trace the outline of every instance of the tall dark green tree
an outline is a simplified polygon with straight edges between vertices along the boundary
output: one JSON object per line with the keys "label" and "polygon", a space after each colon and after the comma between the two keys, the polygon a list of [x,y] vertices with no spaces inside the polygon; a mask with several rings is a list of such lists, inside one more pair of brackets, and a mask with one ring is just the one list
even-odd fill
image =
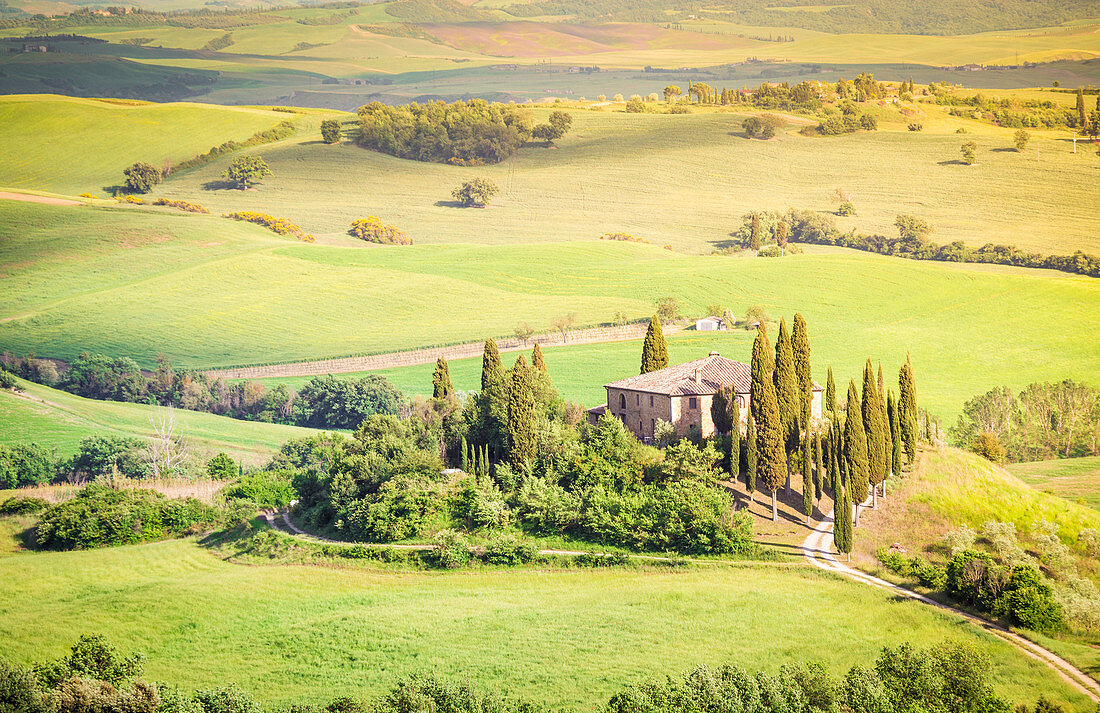
{"label": "tall dark green tree", "polygon": [[877,384],[879,400],[882,405],[885,406],[885,401],[886,397],[884,377],[881,362],[881,360],[878,365],[877,380]]}
{"label": "tall dark green tree", "polygon": [[538,342],[534,346],[532,354],[532,366],[545,374],[548,374],[548,370],[543,353]]}
{"label": "tall dark green tree", "polygon": [[640,373],[644,374],[668,367],[668,358],[667,347],[661,324],[656,314],[652,318],[643,343]]}
{"label": "tall dark green tree", "polygon": [[813,440],[808,419],[804,423],[801,455],[802,465],[802,509],[806,519],[806,524],[809,525],[813,514],[814,498],[814,485],[812,469],[813,453]]}
{"label": "tall dark green tree", "polygon": [[837,409],[836,396],[836,388],[832,369],[829,365],[827,372],[827,382],[825,396],[825,410],[831,413],[835,413]]}
{"label": "tall dark green tree", "polygon": [[824,480],[825,476],[824,472],[825,466],[823,455],[821,433],[819,431],[815,433],[814,465],[815,475],[814,480],[815,500],[820,501],[823,494],[825,481]]}
{"label": "tall dark green tree", "polygon": [[526,468],[533,462],[536,454],[536,428],[537,412],[533,384],[533,376],[524,356],[520,354],[510,374],[507,412],[508,416],[509,459],[513,466],[519,468]]}
{"label": "tall dark green tree", "polygon": [[852,512],[853,504],[851,488],[844,477],[835,478],[834,531],[834,544],[839,554],[846,554],[849,561],[853,543],[853,519]]}
{"label": "tall dark green tree", "polygon": [[758,443],[757,434],[755,426],[755,420],[750,410],[747,426],[746,437],[746,485],[750,500],[754,500],[754,495],[756,491],[758,470]]}
{"label": "tall dark green tree", "polygon": [[740,456],[741,448],[740,425],[740,408],[735,394],[730,406],[731,426],[728,438],[727,447],[729,462],[729,470],[732,479],[736,482],[740,475]]}
{"label": "tall dark green tree", "polygon": [[447,400],[451,400],[455,398],[455,393],[452,381],[450,376],[448,363],[444,357],[440,356],[437,360],[432,379],[433,387],[433,398]]}
{"label": "tall dark green tree", "polygon": [[481,379],[482,388],[477,397],[478,419],[475,430],[475,439],[493,455],[486,454],[486,468],[490,457],[499,458],[508,448],[507,418],[509,381],[502,365],[500,355],[494,340],[486,339],[483,355]]}
{"label": "tall dark green tree", "polygon": [[1078,87],[1076,94],[1076,109],[1078,116],[1078,127],[1080,127],[1082,131],[1086,130],[1088,126],[1088,118],[1086,113],[1084,95],[1082,87]]}
{"label": "tall dark green tree", "polygon": [[481,377],[481,389],[484,390],[492,383],[502,378],[504,371],[499,351],[495,342],[491,337],[485,341],[483,353],[483,359]]}
{"label": "tall dark green tree", "polygon": [[732,466],[732,432],[736,429],[733,410],[737,408],[735,392],[732,386],[718,388],[712,398],[711,407],[711,416],[717,438],[721,441],[723,453],[723,469],[735,477]]}
{"label": "tall dark green tree", "polygon": [[761,324],[754,340],[751,356],[750,412],[758,425],[760,418],[760,405],[762,401],[764,384],[772,382],[772,374],[774,367],[774,357],[768,339],[766,328]]}
{"label": "tall dark green tree", "polygon": [[907,462],[911,465],[914,461],[918,434],[918,415],[917,411],[915,386],[911,362],[907,354],[906,363],[899,369],[899,399],[898,403],[900,426],[903,448]]}
{"label": "tall dark green tree", "polygon": [[806,321],[799,312],[795,314],[791,338],[795,370],[800,400],[800,423],[807,424],[811,420],[812,414],[813,390],[813,382],[810,359],[811,355]]}
{"label": "tall dark green tree", "polygon": [[[890,470],[889,477],[901,477],[902,443],[900,433],[900,424],[898,418],[897,400],[890,389],[887,399],[887,412],[890,435]],[[884,483],[883,494],[885,495],[886,487]]]}
{"label": "tall dark green tree", "polygon": [[773,521],[778,521],[777,506],[777,491],[787,481],[788,475],[787,455],[784,445],[784,432],[778,406],[775,385],[768,379],[761,390],[760,417],[757,427],[758,464],[757,469],[764,489],[771,492]]}
{"label": "tall dark green tree", "polygon": [[801,411],[798,379],[796,374],[793,347],[790,335],[784,319],[780,323],[779,333],[776,343],[775,367],[773,377],[784,440],[788,450],[793,451],[798,447],[799,417]]}
{"label": "tall dark green tree", "polygon": [[869,469],[866,432],[862,417],[859,397],[854,380],[850,380],[847,396],[847,418],[845,419],[843,445],[845,474],[851,489],[851,496],[855,513],[855,521],[858,526],[859,519],[859,506],[867,499],[869,492]]}
{"label": "tall dark green tree", "polygon": [[885,480],[887,474],[886,427],[883,408],[879,401],[879,394],[870,358],[865,365],[863,386],[862,417],[867,439],[868,465],[868,480],[871,487],[874,506],[877,507],[878,486]]}

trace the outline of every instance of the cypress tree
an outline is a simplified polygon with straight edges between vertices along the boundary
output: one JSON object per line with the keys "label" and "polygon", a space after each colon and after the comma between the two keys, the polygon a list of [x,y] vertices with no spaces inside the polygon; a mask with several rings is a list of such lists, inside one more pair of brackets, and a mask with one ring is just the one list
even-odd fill
{"label": "cypress tree", "polygon": [[886,397],[884,379],[881,360],[878,365],[877,383],[878,393],[880,403],[884,406]]}
{"label": "cypress tree", "polygon": [[814,487],[815,493],[815,500],[820,501],[824,488],[824,469],[825,465],[823,457],[821,433],[816,431],[815,436],[815,450],[814,448],[815,457],[814,461],[815,471]]}
{"label": "cypress tree", "polygon": [[760,418],[759,410],[765,382],[771,383],[774,364],[773,356],[767,335],[767,330],[762,324],[754,340],[751,356],[750,412],[754,420],[759,424]]}
{"label": "cypress tree", "polygon": [[915,388],[911,363],[907,354],[907,362],[899,369],[899,398],[898,405],[901,434],[906,461],[911,465],[915,458],[918,425],[917,416]]}
{"label": "cypress tree", "polygon": [[757,436],[754,419],[751,412],[749,412],[746,437],[746,484],[750,502],[754,499],[754,493],[756,492],[758,459],[758,449]]}
{"label": "cypress tree", "polygon": [[734,412],[737,408],[735,392],[732,386],[718,388],[712,397],[711,410],[712,421],[716,432],[716,437],[722,437],[729,434],[729,438],[722,438],[722,442],[724,457],[724,469],[733,475],[732,460],[733,450],[732,446],[733,436],[739,425],[735,419]]}
{"label": "cypress tree", "polygon": [[483,359],[481,379],[481,388],[484,392],[492,383],[501,379],[503,375],[503,367],[499,351],[495,342],[491,337],[485,341],[483,355]]}
{"label": "cypress tree", "polygon": [[836,498],[834,508],[834,543],[839,554],[846,554],[849,561],[852,547],[852,509],[853,505],[850,487],[846,485],[843,478],[838,478],[836,486]]}
{"label": "cypress tree", "polygon": [[868,466],[868,479],[871,486],[874,506],[877,507],[878,486],[885,480],[887,472],[887,462],[885,432],[886,426],[883,416],[883,409],[878,400],[878,390],[870,359],[867,359],[865,369],[863,387],[862,418],[867,438]]}
{"label": "cypress tree", "polygon": [[641,374],[648,373],[668,367],[668,360],[667,347],[663,333],[662,326],[656,314],[652,318],[644,340],[641,361]]}
{"label": "cypress tree", "polygon": [[728,448],[729,467],[729,471],[734,482],[736,482],[740,475],[740,452],[741,448],[740,427],[740,410],[735,393],[734,397],[731,401],[730,416],[731,414],[731,429],[729,433],[727,448]]}
{"label": "cypress tree", "polygon": [[536,453],[536,438],[535,429],[537,414],[531,372],[522,353],[511,372],[508,405],[509,458],[514,467],[521,468],[526,467],[534,460]]}
{"label": "cypress tree", "polygon": [[432,379],[433,385],[433,398],[448,400],[453,399],[455,395],[452,381],[449,372],[448,363],[444,357],[440,356],[437,360]]}
{"label": "cypress tree", "polygon": [[857,525],[859,516],[859,507],[869,495],[867,438],[861,413],[859,397],[853,380],[851,379],[847,395],[847,417],[845,421],[843,449],[844,453],[844,468],[851,491],[851,495]]}
{"label": "cypress tree", "polygon": [[469,454],[468,452],[469,448],[467,440],[464,435],[461,440],[461,460],[460,467],[463,472],[469,473]]}
{"label": "cypress tree", "polygon": [[492,448],[498,455],[508,448],[507,418],[509,381],[502,365],[499,351],[494,340],[486,339],[483,355],[481,380],[482,388],[477,400],[480,417],[476,437],[487,449]]}
{"label": "cypress tree", "polygon": [[772,520],[778,521],[776,492],[786,481],[788,477],[787,459],[784,447],[784,434],[774,385],[768,379],[761,390],[760,419],[757,425],[758,464],[757,468],[765,490],[771,492],[772,500]]}
{"label": "cypress tree", "polygon": [[825,409],[831,413],[835,413],[837,409],[836,398],[836,388],[833,376],[833,372],[830,365],[827,372],[827,381],[825,397]]}
{"label": "cypress tree", "polygon": [[1078,126],[1083,133],[1088,128],[1088,119],[1086,113],[1083,89],[1082,87],[1078,87],[1076,94],[1076,110],[1078,114]]}
{"label": "cypress tree", "polygon": [[814,483],[811,465],[813,454],[813,444],[808,421],[804,421],[804,433],[802,447],[802,499],[803,513],[806,517],[806,524],[809,525],[813,514],[814,496]]}
{"label": "cypress tree", "polygon": [[788,450],[792,451],[797,447],[799,431],[800,398],[792,344],[785,320],[781,320],[779,333],[776,343],[775,367],[773,376],[783,437]]}
{"label": "cypress tree", "polygon": [[796,377],[799,391],[802,423],[808,424],[812,416],[813,386],[810,359],[810,349],[807,324],[800,313],[795,314],[792,335],[792,347]]}
{"label": "cypress tree", "polygon": [[758,213],[753,212],[751,217],[750,238],[750,249],[754,250],[758,250],[762,247],[763,234],[761,221]]}
{"label": "cypress tree", "polygon": [[537,342],[534,346],[532,354],[532,366],[545,374],[549,374],[540,345]]}

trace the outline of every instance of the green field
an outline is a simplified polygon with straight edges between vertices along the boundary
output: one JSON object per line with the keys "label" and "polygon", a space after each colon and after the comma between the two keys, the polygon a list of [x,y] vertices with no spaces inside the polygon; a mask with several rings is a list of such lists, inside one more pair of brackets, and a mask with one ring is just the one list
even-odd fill
{"label": "green field", "polygon": [[[868,356],[881,360],[892,374],[909,351],[917,368],[923,403],[950,423],[966,398],[1002,383],[1017,389],[1036,380],[1095,379],[1100,372],[1100,345],[1086,337],[1100,282],[1088,278],[1038,270],[910,261],[840,249],[820,249],[776,260],[742,257],[682,255],[651,246],[596,241],[499,246],[456,245],[403,248],[345,247],[294,243],[250,226],[210,217],[126,209],[75,208],[1,202],[0,215],[15,217],[0,226],[8,291],[0,302],[0,346],[15,353],[71,358],[86,350],[131,356],[148,367],[163,352],[178,367],[203,367],[296,360],[377,352],[508,335],[522,321],[545,330],[556,317],[576,312],[579,325],[610,321],[618,309],[637,319],[651,314],[653,301],[672,294],[687,314],[699,314],[711,303],[726,304],[740,315],[751,305],[763,305],[773,318],[801,311],[810,323],[816,374],[832,364],[839,380],[855,374]],[[600,403],[602,384],[636,370],[636,342],[551,349],[548,354],[558,384],[569,398]],[[719,336],[718,348],[732,358],[748,359],[746,333]],[[403,386],[428,383],[420,366],[397,380]],[[677,359],[705,355],[712,342],[674,352]],[[473,386],[472,367],[457,366],[459,389]],[[87,242],[86,232],[110,237]]]}
{"label": "green field", "polygon": [[[75,453],[81,439],[92,436],[137,437],[142,438],[153,436],[154,406],[91,400],[21,380],[21,391],[0,390],[0,443],[9,444],[32,442],[57,449],[59,455],[66,456]],[[262,463],[287,440],[317,433],[313,429],[238,420],[206,413],[188,411],[179,409],[175,416],[178,431],[192,451],[203,461],[221,450],[245,463],[257,465]]]}
{"label": "green field", "polygon": [[[933,224],[933,241],[1011,244],[1045,253],[1100,252],[1100,239],[1092,228],[1100,216],[1094,193],[1096,155],[1084,148],[1074,155],[1063,134],[1037,132],[1028,153],[1003,150],[1012,145],[1012,131],[947,116],[937,107],[922,107],[925,132],[906,132],[901,113],[883,108],[883,131],[814,139],[791,133],[769,142],[740,137],[742,116],[724,112],[673,116],[573,111],[574,129],[554,149],[526,148],[502,164],[474,169],[409,161],[359,149],[351,144],[328,146],[305,134],[278,146],[256,148],[275,173],[256,193],[203,189],[222,172],[229,158],[167,181],[155,193],[202,202],[219,210],[253,209],[289,217],[316,234],[342,235],[352,221],[372,213],[408,232],[415,243],[512,243],[595,239],[607,232],[621,231],[686,252],[710,252],[740,226],[740,215],[752,210],[802,208],[833,212],[832,195],[838,186],[851,194],[859,216],[837,220],[839,228],[896,236],[894,221],[898,213],[913,213]],[[451,206],[450,190],[473,174],[494,180],[502,191],[487,211],[463,210]],[[964,124],[979,147],[976,166],[957,165],[962,139],[953,132]],[[1058,185],[1057,209],[1048,189]],[[976,207],[997,205],[996,212]]]}
{"label": "green field", "polygon": [[46,95],[0,97],[0,124],[5,128],[0,134],[0,187],[30,189],[73,195],[84,192],[102,196],[107,187],[123,184],[122,170],[136,161],[145,161],[160,167],[167,158],[177,163],[231,139],[244,140],[257,132],[271,127],[292,115],[256,109],[180,103],[171,104],[83,99]]}
{"label": "green field", "polygon": [[83,632],[104,632],[122,648],[147,653],[146,675],[191,689],[235,681],[268,704],[329,700],[338,695],[376,695],[407,673],[431,671],[504,694],[587,711],[603,703],[618,687],[707,663],[736,662],[750,669],[774,670],[791,656],[822,661],[834,674],[875,658],[880,647],[907,641],[925,645],[948,639],[970,641],[993,656],[992,676],[1000,692],[1019,700],[1033,700],[1040,691],[1083,709],[1085,702],[1045,667],[993,637],[925,606],[804,568],[747,567],[664,572],[632,571],[535,571],[390,574],[318,567],[244,566],[227,563],[188,540],[87,552],[19,554],[0,558],[0,600],[5,602],[0,631],[6,655],[23,662],[58,656]]}
{"label": "green field", "polygon": [[1077,458],[1010,464],[1005,467],[1011,473],[1030,485],[1040,490],[1054,494],[1066,499],[1084,503],[1096,509],[1100,509],[1100,457],[1082,457]]}

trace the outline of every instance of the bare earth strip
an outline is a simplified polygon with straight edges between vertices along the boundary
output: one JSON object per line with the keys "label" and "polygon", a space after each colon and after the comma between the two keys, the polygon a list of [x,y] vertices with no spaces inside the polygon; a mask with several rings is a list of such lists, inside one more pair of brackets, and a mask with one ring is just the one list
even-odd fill
{"label": "bare earth strip", "polygon": [[62,206],[75,206],[84,205],[80,201],[30,194],[0,191],[0,199],[20,201]]}
{"label": "bare earth strip", "polygon": [[834,513],[830,512],[805,540],[802,547],[806,559],[813,565],[868,585],[891,591],[901,596],[915,600],[954,614],[1015,646],[1028,656],[1047,665],[1069,684],[1094,702],[1100,703],[1100,684],[1072,664],[1037,644],[998,625],[958,609],[946,605],[907,589],[847,566],[836,559],[832,553]]}
{"label": "bare earth strip", "polygon": [[[472,342],[450,346],[425,348],[380,354],[284,364],[263,365],[210,370],[205,373],[210,379],[247,379],[281,377],[295,377],[370,371],[435,362],[441,356],[448,360],[477,357],[483,353],[483,342]],[[496,339],[500,352],[525,350],[537,343],[541,345],[584,344],[634,340],[643,337],[648,327],[648,322],[620,326],[598,327],[569,331],[564,339],[560,333],[548,333],[534,336],[525,341],[515,337]],[[670,325],[663,328],[666,336],[679,332],[682,328]]]}

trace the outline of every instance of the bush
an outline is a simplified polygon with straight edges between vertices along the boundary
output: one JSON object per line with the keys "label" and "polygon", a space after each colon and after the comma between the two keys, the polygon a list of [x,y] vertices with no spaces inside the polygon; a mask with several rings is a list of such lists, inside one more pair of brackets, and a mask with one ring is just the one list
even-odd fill
{"label": "bush", "polygon": [[36,528],[36,541],[44,548],[61,550],[84,549],[135,543],[182,535],[214,526],[222,521],[223,513],[213,506],[205,505],[194,498],[170,499],[154,491],[141,489],[115,490],[95,484],[85,487],[77,497],[67,502],[52,506],[43,513]]}
{"label": "bush", "polygon": [[197,691],[194,695],[194,700],[200,706],[202,713],[263,713],[261,706],[254,700],[252,696],[233,685],[221,688]]}
{"label": "bush", "polygon": [[498,193],[499,189],[494,182],[483,178],[475,178],[464,182],[457,188],[452,191],[452,195],[463,207],[485,207],[491,198]]}
{"label": "bush", "polygon": [[647,243],[650,241],[622,232],[614,232],[612,233],[606,233],[599,238],[600,240],[617,241],[640,243]]}
{"label": "bush", "polygon": [[515,534],[505,534],[493,539],[486,547],[482,557],[486,563],[496,565],[518,565],[525,564],[535,559],[538,553],[534,545]]}
{"label": "bush", "polygon": [[82,440],[77,453],[71,461],[70,468],[73,472],[93,479],[105,476],[119,475],[129,478],[141,478],[149,476],[149,468],[145,460],[146,443],[142,439],[136,438],[104,437],[94,436]]}
{"label": "bush", "polygon": [[147,163],[139,162],[133,164],[124,170],[125,179],[125,188],[129,191],[135,193],[147,193],[162,180],[161,170]]}
{"label": "bush", "polygon": [[254,223],[263,226],[280,235],[291,235],[304,242],[315,242],[314,236],[305,232],[301,227],[285,218],[277,218],[268,214],[249,211],[241,211],[223,214],[223,217],[235,220]]}
{"label": "bush", "polygon": [[854,216],[856,213],[854,206],[850,201],[844,201],[839,204],[837,211],[837,215],[844,216]]}
{"label": "bush", "polygon": [[907,127],[909,131],[918,132],[923,130],[923,124],[918,122],[909,123]]}
{"label": "bush", "polygon": [[625,104],[624,111],[628,113],[644,113],[648,110],[646,105],[639,96],[638,98],[632,98]]}
{"label": "bush", "polygon": [[984,432],[977,435],[971,445],[971,450],[975,453],[994,463],[999,463],[1004,459],[1005,451],[996,435],[989,432]]}
{"label": "bush", "polygon": [[762,246],[757,252],[757,257],[763,257],[767,258],[774,257],[781,257],[783,253],[782,249],[776,244]]}
{"label": "bush", "polygon": [[15,375],[3,369],[0,369],[0,389],[10,389],[14,390],[18,388],[18,382]]}
{"label": "bush", "polygon": [[46,484],[54,480],[60,469],[56,452],[34,443],[10,445],[0,444],[0,488],[27,487]]}
{"label": "bush", "polygon": [[463,535],[453,530],[441,530],[435,538],[435,549],[431,552],[430,561],[436,566],[447,569],[453,569],[460,568],[468,564],[471,558],[471,553],[469,543]]}
{"label": "bush", "polygon": [[206,467],[208,476],[212,479],[217,480],[228,480],[236,477],[239,473],[240,469],[237,463],[227,454],[223,452],[220,452],[208,462]]}
{"label": "bush", "polygon": [[162,198],[158,198],[153,204],[159,206],[163,206],[170,207],[189,212],[201,214],[208,214],[209,212],[206,208],[199,204],[186,201]]}
{"label": "bush", "polygon": [[339,379],[331,375],[314,377],[301,388],[294,403],[294,420],[299,425],[320,428],[355,429],[370,416],[377,414],[396,414],[405,396],[385,378],[374,374],[359,378]]}
{"label": "bush", "polygon": [[341,135],[341,131],[340,122],[335,119],[327,119],[322,121],[320,129],[323,141],[327,144],[335,144],[339,142]]}
{"label": "bush", "polygon": [[[294,121],[286,120],[281,122],[274,127],[257,133],[243,142],[227,141],[219,146],[213,147],[205,153],[186,160],[176,166],[176,171],[197,167],[215,159],[227,153],[241,149],[281,140],[292,136],[295,132]],[[274,110],[286,109],[281,107],[273,107]]]}
{"label": "bush", "polygon": [[298,497],[293,484],[293,472],[281,470],[263,470],[251,473],[241,477],[223,490],[222,495],[227,499],[243,499],[261,507],[274,508],[284,508]]}
{"label": "bush", "polygon": [[49,507],[49,502],[44,499],[35,497],[25,497],[17,496],[6,499],[0,505],[0,515],[20,515],[35,514],[41,512]]}
{"label": "bush", "polygon": [[350,235],[366,241],[386,245],[411,245],[412,241],[404,232],[391,225],[385,225],[375,216],[368,216],[368,218],[354,221],[348,231]]}

